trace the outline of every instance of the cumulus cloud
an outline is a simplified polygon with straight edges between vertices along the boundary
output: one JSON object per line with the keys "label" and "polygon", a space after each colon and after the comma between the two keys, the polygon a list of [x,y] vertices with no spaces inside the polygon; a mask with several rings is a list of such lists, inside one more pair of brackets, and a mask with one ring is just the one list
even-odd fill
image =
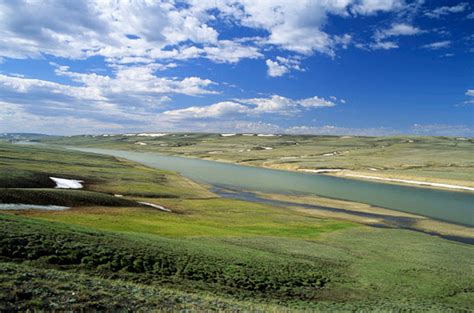
{"label": "cumulus cloud", "polygon": [[238,103],[230,101],[216,103],[208,106],[199,107],[195,106],[183,109],[171,110],[163,112],[162,115],[168,119],[174,120],[187,119],[191,119],[214,118],[241,113],[247,113],[249,109],[248,107]]}
{"label": "cumulus cloud", "polygon": [[267,59],[266,62],[267,68],[268,66],[267,74],[272,77],[278,77],[282,76],[288,72],[289,70],[287,67],[281,64],[276,61],[273,61],[269,59]]}
{"label": "cumulus cloud", "polygon": [[463,12],[469,8],[469,3],[465,2],[463,2],[453,6],[445,6],[439,7],[429,12],[426,12],[425,15],[431,18],[439,18],[443,16],[455,13],[459,13]]}
{"label": "cumulus cloud", "polygon": [[117,67],[114,76],[100,75],[93,73],[80,73],[72,71],[66,66],[57,66],[56,74],[71,80],[70,84],[56,82],[31,78],[0,74],[0,99],[5,105],[10,103],[9,110],[16,108],[25,116],[28,114],[37,116],[62,119],[73,118],[79,119],[86,118],[106,123],[139,124],[148,119],[149,114],[161,108],[170,100],[171,95],[177,94],[192,95],[212,94],[217,92],[209,89],[214,83],[209,80],[196,77],[188,77],[183,79],[159,77],[153,74],[155,67]]}
{"label": "cumulus cloud", "polygon": [[262,114],[293,115],[298,113],[306,109],[336,106],[334,102],[316,96],[314,97],[296,100],[277,95],[273,96],[266,98],[235,99],[231,101],[225,101],[206,106],[194,106],[182,109],[170,110],[166,111],[161,114],[161,118],[175,120],[198,119],[203,119],[227,117],[243,115],[248,116],[257,116]]}
{"label": "cumulus cloud", "polygon": [[[302,0],[294,2],[285,0],[265,1],[241,0],[187,0],[179,4],[169,1],[31,1],[20,0],[0,2],[0,57],[18,58],[39,57],[50,55],[74,59],[82,59],[94,56],[104,56],[109,62],[130,63],[151,63],[159,59],[183,60],[193,58],[207,58],[213,61],[233,63],[245,58],[261,58],[263,53],[260,47],[269,45],[304,55],[309,55],[318,52],[333,56],[338,45],[346,48],[352,37],[347,34],[329,34],[324,29],[329,15],[349,16],[370,15],[379,12],[399,11],[408,6],[402,0],[358,0],[324,1]],[[244,41],[240,38],[223,39],[216,26],[216,21],[265,31],[266,35],[254,41]]]}
{"label": "cumulus cloud", "polygon": [[273,61],[267,58],[266,62],[267,68],[268,66],[267,74],[272,77],[279,77],[284,75],[292,70],[303,71],[303,70],[300,66],[300,60],[297,58],[286,58],[279,56]]}

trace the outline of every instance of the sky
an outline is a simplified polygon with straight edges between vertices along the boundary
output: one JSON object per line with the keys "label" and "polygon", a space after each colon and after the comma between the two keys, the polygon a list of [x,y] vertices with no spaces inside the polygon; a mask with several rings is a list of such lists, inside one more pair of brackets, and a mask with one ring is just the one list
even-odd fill
{"label": "sky", "polygon": [[270,133],[352,135],[389,135],[406,134],[474,137],[474,3],[469,1],[413,0],[235,0],[135,1],[0,0],[0,132],[31,132],[62,135],[111,133],[164,132]]}

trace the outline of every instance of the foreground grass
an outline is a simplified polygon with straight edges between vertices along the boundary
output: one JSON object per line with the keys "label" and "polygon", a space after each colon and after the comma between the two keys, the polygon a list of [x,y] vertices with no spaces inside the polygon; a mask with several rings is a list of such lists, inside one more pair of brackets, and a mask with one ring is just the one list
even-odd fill
{"label": "foreground grass", "polygon": [[[136,283],[145,286],[172,289],[179,293],[207,292],[224,299],[235,299],[230,302],[251,301],[257,307],[264,303],[268,305],[283,304],[286,308],[321,310],[428,310],[442,312],[469,310],[473,306],[474,284],[472,273],[472,261],[474,251],[472,247],[409,231],[374,229],[361,227],[326,233],[315,240],[307,240],[268,236],[167,238],[142,232],[122,234],[55,222],[51,222],[9,215],[0,216],[2,227],[1,255],[3,260],[46,270],[58,270],[76,275],[87,275],[93,282],[96,276],[109,281]],[[65,292],[63,297],[78,299]],[[161,301],[156,301],[154,307],[162,307]],[[146,308],[148,304],[142,303],[141,309]],[[82,289],[74,286],[73,291]]]}
{"label": "foreground grass", "polygon": [[33,309],[39,310],[94,311],[108,312],[127,311],[152,311],[158,308],[163,311],[201,311],[205,310],[226,311],[280,311],[284,308],[273,305],[261,305],[214,296],[207,294],[188,293],[173,289],[156,286],[152,286],[115,279],[108,279],[71,272],[61,271],[53,269],[44,269],[24,264],[0,262],[0,309],[7,311],[25,311]]}
{"label": "foreground grass", "polygon": [[41,211],[19,213],[50,221],[69,223],[101,229],[121,232],[151,234],[169,237],[218,237],[241,236],[266,236],[290,238],[298,238],[304,240],[314,239],[325,233],[359,226],[357,224],[343,221],[315,218],[308,214],[303,213],[299,214],[287,209],[270,207],[265,205],[228,199],[186,200],[160,199],[157,203],[171,209],[175,214],[161,212],[155,209],[135,208],[102,208],[95,207],[74,209],[66,211],[51,212]]}
{"label": "foreground grass", "polygon": [[[60,138],[43,139],[42,141],[58,144],[140,151],[150,151],[231,162],[249,165],[291,170],[309,169],[341,168],[365,175],[464,185],[474,187],[474,162],[472,158],[474,151],[473,139],[444,137],[418,137],[414,136],[384,137],[366,137],[291,135],[286,135],[271,137],[246,136],[238,135],[224,138],[218,134],[171,134],[166,136],[156,137],[122,136],[118,135],[105,137],[79,136]],[[137,141],[147,145],[136,145]]]}

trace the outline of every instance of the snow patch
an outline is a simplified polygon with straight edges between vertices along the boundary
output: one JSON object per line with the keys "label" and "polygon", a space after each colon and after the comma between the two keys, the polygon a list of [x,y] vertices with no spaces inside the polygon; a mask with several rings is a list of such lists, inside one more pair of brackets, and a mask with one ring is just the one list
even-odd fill
{"label": "snow patch", "polygon": [[136,142],[135,145],[139,145],[146,146],[147,144],[148,143],[140,142]]}
{"label": "snow patch", "polygon": [[61,178],[53,177],[49,177],[56,183],[56,187],[54,188],[67,189],[78,189],[83,188],[83,185],[81,183],[84,181],[80,180],[76,180]]}
{"label": "snow patch", "polygon": [[259,134],[256,136],[261,137],[273,137],[277,135],[273,134]]}
{"label": "snow patch", "polygon": [[227,133],[226,134],[222,134],[219,136],[225,137],[229,137],[237,135],[234,133]]}
{"label": "snow patch", "polygon": [[171,210],[166,208],[162,206],[151,203],[145,202],[138,202],[138,203],[149,206],[155,208],[159,209],[160,210],[168,212],[172,212]]}

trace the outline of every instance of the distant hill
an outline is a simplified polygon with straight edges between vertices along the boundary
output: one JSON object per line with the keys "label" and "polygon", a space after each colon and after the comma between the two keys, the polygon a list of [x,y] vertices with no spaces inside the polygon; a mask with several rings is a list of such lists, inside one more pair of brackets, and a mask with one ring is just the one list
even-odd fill
{"label": "distant hill", "polygon": [[0,133],[0,139],[13,140],[37,140],[42,139],[48,137],[56,137],[50,135],[35,133]]}

